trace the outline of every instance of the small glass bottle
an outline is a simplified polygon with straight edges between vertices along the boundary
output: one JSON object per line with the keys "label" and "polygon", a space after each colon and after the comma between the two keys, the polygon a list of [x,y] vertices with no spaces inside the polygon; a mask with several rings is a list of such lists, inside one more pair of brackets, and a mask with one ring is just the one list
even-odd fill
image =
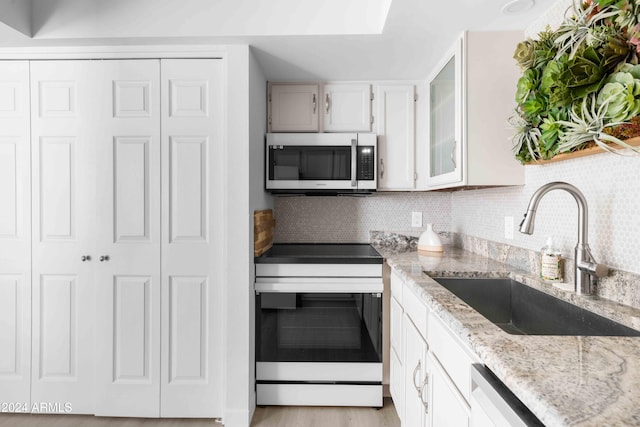
{"label": "small glass bottle", "polygon": [[548,237],[545,246],[541,249],[540,264],[540,276],[543,281],[550,282],[563,282],[563,261],[561,252],[555,245],[552,237]]}

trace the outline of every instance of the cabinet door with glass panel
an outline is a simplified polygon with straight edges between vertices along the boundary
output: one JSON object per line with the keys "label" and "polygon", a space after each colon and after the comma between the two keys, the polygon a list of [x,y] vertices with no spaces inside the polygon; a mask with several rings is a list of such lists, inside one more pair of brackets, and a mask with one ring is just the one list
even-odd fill
{"label": "cabinet door with glass panel", "polygon": [[454,47],[440,64],[434,77],[429,84],[430,101],[429,108],[430,113],[429,122],[429,171],[428,182],[430,186],[460,182],[463,178],[462,171],[462,86],[461,72],[462,68],[462,41],[458,40]]}

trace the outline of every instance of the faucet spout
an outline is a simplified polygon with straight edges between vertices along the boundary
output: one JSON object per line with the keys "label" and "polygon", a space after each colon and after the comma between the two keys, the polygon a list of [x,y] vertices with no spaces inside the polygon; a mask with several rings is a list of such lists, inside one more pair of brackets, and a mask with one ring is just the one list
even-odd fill
{"label": "faucet spout", "polygon": [[576,201],[578,208],[578,241],[575,250],[575,291],[579,294],[592,294],[593,292],[591,276],[596,277],[601,277],[608,274],[608,267],[596,263],[590,251],[588,244],[588,233],[587,229],[588,221],[588,208],[586,199],[581,191],[571,184],[564,182],[552,182],[542,186],[532,195],[526,212],[519,228],[520,232],[531,235],[533,233],[536,213],[539,204],[544,195],[553,190],[563,190],[571,194]]}

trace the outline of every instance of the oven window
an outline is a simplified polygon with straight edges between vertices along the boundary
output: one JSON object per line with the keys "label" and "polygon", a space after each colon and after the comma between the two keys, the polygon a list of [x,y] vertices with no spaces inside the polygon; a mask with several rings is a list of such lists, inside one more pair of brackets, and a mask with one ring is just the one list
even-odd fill
{"label": "oven window", "polygon": [[281,149],[269,146],[269,180],[351,180],[351,147],[343,146],[285,146]]}
{"label": "oven window", "polygon": [[381,362],[382,332],[381,314],[382,310],[381,294],[340,293],[336,294],[310,293],[261,293],[256,296],[256,361],[267,362]]}

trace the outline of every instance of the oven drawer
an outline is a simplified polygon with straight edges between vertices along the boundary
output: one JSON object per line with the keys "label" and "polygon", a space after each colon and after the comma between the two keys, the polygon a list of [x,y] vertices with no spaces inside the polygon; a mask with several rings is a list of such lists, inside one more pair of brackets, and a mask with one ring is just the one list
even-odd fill
{"label": "oven drawer", "polygon": [[257,384],[256,388],[258,405],[291,405],[314,406],[360,406],[381,407],[383,403],[382,385],[361,385],[339,384]]}

